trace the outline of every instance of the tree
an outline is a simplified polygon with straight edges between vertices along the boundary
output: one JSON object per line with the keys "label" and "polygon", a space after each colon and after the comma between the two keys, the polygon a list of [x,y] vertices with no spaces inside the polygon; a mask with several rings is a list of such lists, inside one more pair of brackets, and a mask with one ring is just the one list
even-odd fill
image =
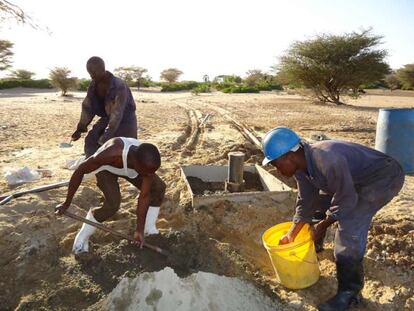
{"label": "tree", "polygon": [[393,72],[387,75],[386,75],[384,79],[386,84],[390,89],[392,91],[396,89],[402,88],[401,87],[401,83],[398,77],[395,72]]}
{"label": "tree", "polygon": [[358,96],[358,90],[360,85],[374,82],[380,80],[383,76],[389,72],[389,67],[384,60],[387,54],[385,50],[378,49],[378,45],[381,44],[381,36],[371,35],[370,29],[357,33],[355,32],[342,35],[333,35],[325,34],[316,36],[316,38],[304,41],[298,41],[292,44],[286,53],[281,56],[278,68],[279,72],[278,75],[284,83],[291,84],[299,84],[303,87],[310,89],[316,98],[323,102],[329,102],[337,104],[343,104],[340,99],[341,94],[352,90],[354,95]]}
{"label": "tree", "polygon": [[69,76],[71,72],[68,68],[64,67],[55,67],[55,68],[51,70],[49,75],[52,85],[57,88],[61,90],[61,95],[66,97],[68,89],[72,89],[76,87],[77,83],[77,78],[73,77],[69,77]]}
{"label": "tree", "polygon": [[168,68],[170,69],[163,70],[160,75],[160,79],[163,80],[167,81],[168,83],[172,83],[177,81],[179,77],[179,76],[183,74],[183,72],[175,68]]}
{"label": "tree", "polygon": [[264,80],[264,75],[261,70],[255,69],[254,69],[246,72],[247,77],[245,79],[246,84],[249,86],[256,86],[260,81]]}
{"label": "tree", "polygon": [[414,87],[414,64],[406,64],[408,65],[404,65],[404,67],[400,69],[398,69],[396,73],[399,80],[401,81],[403,90],[404,89],[413,89]]}
{"label": "tree", "polygon": [[13,47],[13,43],[9,42],[11,41],[4,40],[0,40],[0,71],[2,71],[8,69],[11,65],[11,58],[14,54],[11,49]]}
{"label": "tree", "polygon": [[132,66],[128,67],[119,67],[114,70],[115,74],[124,80],[130,85],[131,84],[135,84],[139,89],[142,85],[143,79],[143,74],[147,72],[147,69],[140,67],[135,66]]}
{"label": "tree", "polygon": [[2,22],[8,18],[11,18],[19,22],[24,23],[25,23],[28,18],[28,17],[20,7],[9,2],[10,1],[5,1],[1,0],[0,3],[0,10],[1,14],[0,17],[0,21]]}
{"label": "tree", "polygon": [[19,22],[17,23],[27,24],[31,26],[32,28],[36,29],[40,29],[39,25],[36,24],[31,17],[24,12],[20,7],[8,1],[4,0],[0,0],[0,23],[10,19]]}
{"label": "tree", "polygon": [[36,73],[26,70],[22,69],[18,69],[13,71],[12,70],[10,77],[15,79],[30,80],[35,74]]}

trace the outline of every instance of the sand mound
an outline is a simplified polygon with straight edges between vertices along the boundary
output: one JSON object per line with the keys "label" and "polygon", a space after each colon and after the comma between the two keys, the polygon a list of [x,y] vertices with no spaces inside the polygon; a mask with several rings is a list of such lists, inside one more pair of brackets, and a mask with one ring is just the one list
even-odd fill
{"label": "sand mound", "polygon": [[135,278],[123,278],[118,285],[105,300],[96,307],[108,310],[221,310],[281,310],[280,306],[264,295],[252,285],[239,279],[221,276],[211,273],[199,272],[182,279],[179,278],[172,269],[168,267],[158,272],[144,273]]}

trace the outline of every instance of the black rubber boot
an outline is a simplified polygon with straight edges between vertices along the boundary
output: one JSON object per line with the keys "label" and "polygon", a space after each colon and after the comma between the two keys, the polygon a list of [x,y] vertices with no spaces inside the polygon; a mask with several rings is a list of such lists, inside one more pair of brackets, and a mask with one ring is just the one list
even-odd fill
{"label": "black rubber boot", "polygon": [[361,299],[360,292],[363,289],[364,281],[363,265],[362,261],[353,261],[345,263],[336,263],[337,270],[338,288],[337,294],[326,302],[318,305],[318,311],[345,311],[349,309],[352,305],[359,303]]}
{"label": "black rubber boot", "polygon": [[[324,234],[319,240],[314,241],[315,249],[316,253],[319,253],[324,250],[324,247],[323,247],[326,234],[326,230]],[[314,217],[312,220],[312,225],[313,225],[323,220],[324,218],[324,213],[320,212],[316,212]]]}
{"label": "black rubber boot", "polygon": [[314,240],[315,249],[316,253],[319,253],[324,250],[324,243],[326,232],[325,232],[324,236],[319,239],[315,241]]}

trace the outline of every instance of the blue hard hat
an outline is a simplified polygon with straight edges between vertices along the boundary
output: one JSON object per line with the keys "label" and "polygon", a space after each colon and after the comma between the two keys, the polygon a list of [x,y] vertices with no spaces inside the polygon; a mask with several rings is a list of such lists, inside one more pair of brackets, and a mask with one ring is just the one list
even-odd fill
{"label": "blue hard hat", "polygon": [[279,158],[290,151],[301,142],[300,138],[295,132],[290,129],[286,127],[277,127],[268,132],[264,137],[262,141],[262,147],[265,158],[262,163],[263,166],[274,160]]}

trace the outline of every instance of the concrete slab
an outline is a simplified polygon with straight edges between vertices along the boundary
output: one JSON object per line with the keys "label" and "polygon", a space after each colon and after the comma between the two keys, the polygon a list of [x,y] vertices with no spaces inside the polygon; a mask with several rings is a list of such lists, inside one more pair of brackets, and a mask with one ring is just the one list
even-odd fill
{"label": "concrete slab", "polygon": [[191,195],[193,208],[197,208],[214,204],[216,204],[221,201],[228,201],[238,203],[259,200],[265,196],[279,202],[281,202],[288,198],[292,190],[292,189],[258,165],[252,166],[245,166],[243,171],[257,174],[263,187],[264,191],[257,191],[233,193],[205,194],[202,195],[194,193],[188,180],[189,177],[195,177],[200,179],[205,182],[226,182],[228,171],[228,166],[202,165],[190,165],[181,167],[181,175],[187,186],[187,189]]}

